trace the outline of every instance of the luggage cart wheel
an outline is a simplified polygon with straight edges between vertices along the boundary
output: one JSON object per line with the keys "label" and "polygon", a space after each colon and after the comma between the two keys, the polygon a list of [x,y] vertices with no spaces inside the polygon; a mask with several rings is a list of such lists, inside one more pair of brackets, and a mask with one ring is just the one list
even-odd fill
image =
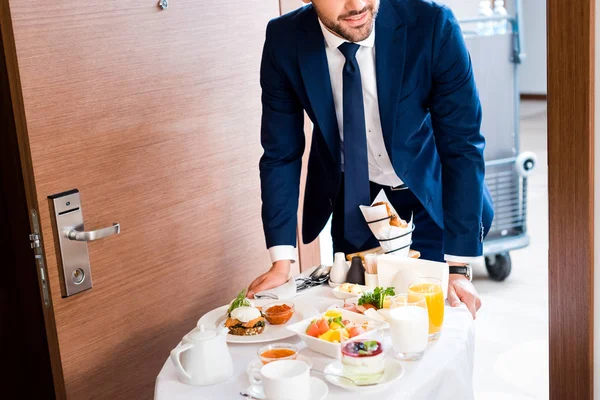
{"label": "luggage cart wheel", "polygon": [[486,268],[491,279],[498,282],[503,281],[510,275],[512,267],[510,254],[507,252],[503,252],[505,253],[501,253],[485,257]]}

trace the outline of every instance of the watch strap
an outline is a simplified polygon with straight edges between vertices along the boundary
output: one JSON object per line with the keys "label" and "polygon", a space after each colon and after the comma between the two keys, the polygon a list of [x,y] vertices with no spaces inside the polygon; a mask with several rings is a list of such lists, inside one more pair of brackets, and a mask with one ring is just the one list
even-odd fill
{"label": "watch strap", "polygon": [[470,266],[450,266],[449,269],[449,274],[459,274],[464,276],[471,280],[471,270]]}

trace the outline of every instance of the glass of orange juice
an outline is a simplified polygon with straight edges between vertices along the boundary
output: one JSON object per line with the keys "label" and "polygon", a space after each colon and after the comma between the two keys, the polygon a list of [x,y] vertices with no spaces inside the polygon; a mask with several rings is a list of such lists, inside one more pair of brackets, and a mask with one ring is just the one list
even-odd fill
{"label": "glass of orange juice", "polygon": [[409,293],[419,294],[424,296],[426,301],[429,319],[429,340],[437,340],[439,337],[443,323],[445,302],[441,282],[439,279],[425,277],[427,278],[419,278],[412,281],[409,286]]}

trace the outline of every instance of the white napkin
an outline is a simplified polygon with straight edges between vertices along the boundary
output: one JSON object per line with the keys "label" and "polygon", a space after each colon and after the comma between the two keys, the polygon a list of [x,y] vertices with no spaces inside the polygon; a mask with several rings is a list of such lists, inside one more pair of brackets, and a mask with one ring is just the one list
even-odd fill
{"label": "white napkin", "polygon": [[[398,215],[396,211],[389,201],[383,189],[382,189],[370,206],[360,206],[363,216],[367,222],[374,221],[380,221],[378,222],[370,223],[369,226],[374,236],[378,239],[385,239],[398,238],[393,240],[379,241],[384,252],[393,252],[394,255],[402,257],[408,257],[412,235],[412,229],[413,225],[412,216],[407,228],[403,228],[390,225],[390,219],[386,218],[388,216],[386,206],[382,205],[374,207],[371,205],[380,202],[387,202],[392,213]],[[402,247],[403,250],[393,251]]]}
{"label": "white napkin", "polygon": [[295,280],[292,276],[287,282],[282,285],[275,288],[255,293],[255,298],[261,298],[268,299],[272,298],[276,300],[290,299],[296,296],[296,284]]}

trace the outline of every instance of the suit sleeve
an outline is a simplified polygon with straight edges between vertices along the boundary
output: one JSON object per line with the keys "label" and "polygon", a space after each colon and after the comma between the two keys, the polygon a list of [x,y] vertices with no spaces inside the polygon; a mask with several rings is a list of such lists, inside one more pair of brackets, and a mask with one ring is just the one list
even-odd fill
{"label": "suit sleeve", "polygon": [[260,80],[262,91],[261,143],[264,151],[259,163],[262,201],[262,218],[267,248],[284,245],[296,246],[296,236],[300,175],[305,142],[303,127],[304,116],[303,109],[293,89],[278,63],[275,42],[279,38],[273,31],[273,21],[268,24],[261,65]]}
{"label": "suit sleeve", "polygon": [[480,131],[482,116],[482,111],[474,79],[471,61],[460,27],[451,11],[445,7],[441,7],[434,27],[432,67],[433,77],[432,94],[430,100],[430,109],[435,140],[442,167],[442,199],[444,215],[444,254],[465,257],[478,256],[482,254],[483,231],[482,216],[483,193],[485,169],[484,154],[485,140]]}

